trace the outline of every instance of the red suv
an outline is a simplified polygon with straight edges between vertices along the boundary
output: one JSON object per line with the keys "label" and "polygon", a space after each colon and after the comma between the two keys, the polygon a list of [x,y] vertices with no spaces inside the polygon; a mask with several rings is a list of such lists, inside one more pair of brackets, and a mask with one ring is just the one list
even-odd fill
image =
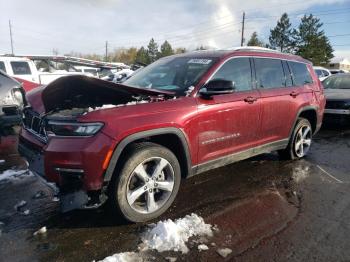
{"label": "red suv", "polygon": [[19,151],[28,159],[31,169],[59,186],[62,212],[80,208],[97,208],[108,199],[113,209],[130,221],[139,222],[155,218],[167,210],[174,200],[179,189],[181,179],[260,154],[277,150],[283,158],[296,159],[304,157],[310,149],[312,137],[321,127],[325,102],[322,86],[309,62],[297,56],[280,53],[269,49],[249,48],[239,48],[234,50],[194,52],[163,58],[136,73],[122,84],[118,84],[82,76],[72,76],[60,78],[46,87],[37,88],[27,95],[30,106],[25,111],[24,127],[20,136]]}

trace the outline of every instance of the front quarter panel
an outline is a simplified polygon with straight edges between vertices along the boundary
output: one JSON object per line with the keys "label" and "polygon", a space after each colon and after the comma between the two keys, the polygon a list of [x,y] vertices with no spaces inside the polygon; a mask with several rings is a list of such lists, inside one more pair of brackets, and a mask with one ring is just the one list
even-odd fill
{"label": "front quarter panel", "polygon": [[119,143],[124,139],[131,135],[145,131],[166,128],[177,128],[183,133],[187,140],[192,164],[196,163],[197,141],[194,130],[195,125],[194,121],[197,113],[197,105],[194,98],[190,97],[182,97],[175,99],[171,99],[164,101],[122,106],[122,107],[94,111],[80,118],[80,121],[89,122],[94,121],[103,122],[105,125],[102,132],[115,140]]}

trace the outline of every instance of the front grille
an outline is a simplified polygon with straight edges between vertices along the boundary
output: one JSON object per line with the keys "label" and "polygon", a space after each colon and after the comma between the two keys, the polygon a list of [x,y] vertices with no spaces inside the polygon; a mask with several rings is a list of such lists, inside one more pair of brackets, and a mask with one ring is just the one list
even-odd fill
{"label": "front grille", "polygon": [[2,110],[5,115],[10,116],[19,115],[20,113],[20,112],[17,106],[6,106],[8,107],[3,107]]}
{"label": "front grille", "polygon": [[329,109],[350,109],[350,102],[348,101],[327,101],[326,104],[326,108]]}
{"label": "front grille", "polygon": [[47,136],[45,130],[45,123],[38,113],[37,113],[30,109],[25,109],[24,112],[24,128],[33,134],[41,140],[45,142],[47,141]]}

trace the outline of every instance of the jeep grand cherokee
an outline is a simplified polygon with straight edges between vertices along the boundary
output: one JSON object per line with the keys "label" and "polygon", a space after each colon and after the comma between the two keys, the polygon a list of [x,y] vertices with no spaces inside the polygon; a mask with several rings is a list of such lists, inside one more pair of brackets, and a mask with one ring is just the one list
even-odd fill
{"label": "jeep grand cherokee", "polygon": [[161,59],[141,70],[121,85],[97,79],[79,76],[61,78],[47,86],[35,90],[26,95],[31,106],[25,110],[24,126],[20,138],[20,152],[28,158],[32,169],[60,187],[62,212],[78,208],[97,208],[108,200],[115,211],[129,221],[139,222],[153,219],[166,211],[174,200],[179,189],[181,179],[260,154],[277,150],[283,158],[298,159],[304,157],[309,151],[313,136],[321,126],[325,102],[322,86],[309,61],[297,56],[280,53],[272,50],[253,48],[239,48],[234,50],[195,52],[172,56]]}

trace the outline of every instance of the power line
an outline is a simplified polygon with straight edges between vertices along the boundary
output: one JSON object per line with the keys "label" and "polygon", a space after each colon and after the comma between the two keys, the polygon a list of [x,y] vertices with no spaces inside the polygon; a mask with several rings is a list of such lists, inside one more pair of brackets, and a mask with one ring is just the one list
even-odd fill
{"label": "power line", "polygon": [[326,36],[329,38],[337,37],[350,36],[350,34],[339,34],[337,35],[332,35]]}

